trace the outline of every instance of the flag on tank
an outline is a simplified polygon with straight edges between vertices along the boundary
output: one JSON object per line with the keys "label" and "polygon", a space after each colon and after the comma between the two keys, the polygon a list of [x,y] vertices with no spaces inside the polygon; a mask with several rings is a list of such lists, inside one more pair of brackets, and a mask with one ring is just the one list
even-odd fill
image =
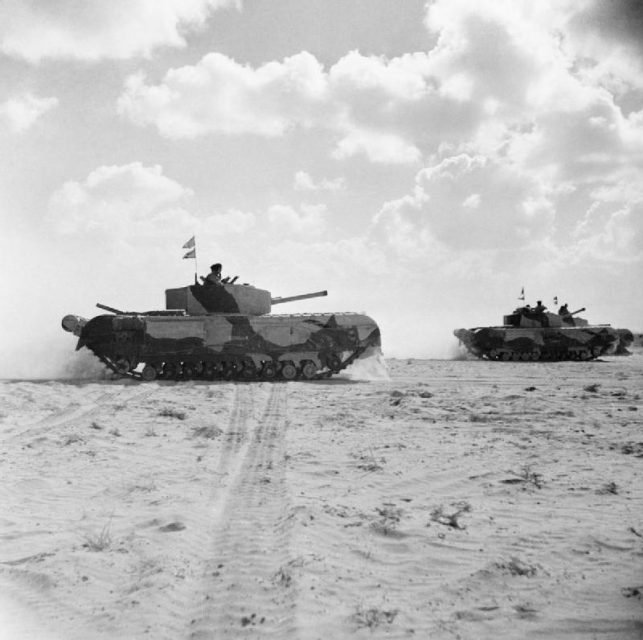
{"label": "flag on tank", "polygon": [[525,299],[524,287],[522,287],[521,292],[521,294],[518,299],[524,301]]}
{"label": "flag on tank", "polygon": [[192,236],[183,246],[182,248],[187,249],[189,249],[195,247],[195,236]]}
{"label": "flag on tank", "polygon": [[196,258],[196,249],[194,248],[189,251],[183,256],[183,259],[194,258]]}

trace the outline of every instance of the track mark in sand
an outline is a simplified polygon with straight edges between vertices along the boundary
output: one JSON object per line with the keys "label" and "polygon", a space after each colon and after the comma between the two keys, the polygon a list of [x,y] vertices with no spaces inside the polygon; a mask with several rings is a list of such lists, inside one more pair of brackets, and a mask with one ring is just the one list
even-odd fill
{"label": "track mark in sand", "polygon": [[113,405],[114,407],[134,401],[138,403],[152,394],[155,389],[149,388],[136,387],[136,388],[127,389],[128,393],[124,393],[124,388],[110,389],[106,391],[102,390],[96,395],[92,391],[78,400],[61,407],[34,421],[23,424],[20,428],[13,430],[4,441],[9,442],[19,439],[23,439],[27,436],[35,436],[44,431],[49,432],[52,428],[71,424],[93,415],[102,408]]}
{"label": "track mark in sand", "polygon": [[289,539],[290,535],[289,502],[285,478],[284,461],[287,389],[285,385],[271,385],[265,410],[252,434],[245,455],[241,456],[239,468],[219,504],[219,513],[214,517],[213,548],[202,577],[202,590],[196,597],[198,603],[191,620],[189,638],[196,640],[211,638],[267,637],[282,638],[295,637],[295,595],[289,568]]}

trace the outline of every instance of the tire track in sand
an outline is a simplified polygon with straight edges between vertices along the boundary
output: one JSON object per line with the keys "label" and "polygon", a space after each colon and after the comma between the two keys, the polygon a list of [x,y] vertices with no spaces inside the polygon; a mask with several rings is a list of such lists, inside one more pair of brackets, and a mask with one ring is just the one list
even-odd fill
{"label": "tire track in sand", "polygon": [[133,386],[104,389],[101,384],[100,388],[90,388],[86,390],[75,400],[63,406],[52,409],[45,415],[6,430],[5,441],[12,442],[30,437],[36,437],[44,433],[50,433],[56,429],[75,424],[89,417],[93,417],[102,409],[113,405],[126,404],[134,401],[138,402],[150,396],[155,389],[138,386]]}
{"label": "tire track in sand", "polygon": [[189,639],[260,637],[286,638],[295,637],[295,595],[289,568],[289,545],[290,531],[289,504],[284,465],[287,385],[270,385],[266,407],[252,434],[245,455],[239,456],[235,477],[214,504],[212,540],[213,544],[211,556],[204,566],[200,593],[196,595],[197,604],[190,621]]}

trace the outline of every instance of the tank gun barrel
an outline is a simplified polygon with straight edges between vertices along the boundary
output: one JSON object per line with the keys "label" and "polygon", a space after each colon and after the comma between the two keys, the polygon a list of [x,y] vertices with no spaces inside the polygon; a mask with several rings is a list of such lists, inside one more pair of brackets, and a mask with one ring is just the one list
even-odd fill
{"label": "tank gun barrel", "polygon": [[318,297],[323,297],[328,295],[327,290],[315,292],[286,297],[279,297],[271,299],[271,305],[280,304],[293,301],[301,300]]}
{"label": "tank gun barrel", "polygon": [[582,308],[580,308],[574,311],[569,314],[571,316],[573,316],[586,310],[586,308],[584,307]]}
{"label": "tank gun barrel", "polygon": [[117,315],[127,315],[125,312],[112,307],[107,306],[97,302],[96,307],[97,307],[106,311],[108,311]]}

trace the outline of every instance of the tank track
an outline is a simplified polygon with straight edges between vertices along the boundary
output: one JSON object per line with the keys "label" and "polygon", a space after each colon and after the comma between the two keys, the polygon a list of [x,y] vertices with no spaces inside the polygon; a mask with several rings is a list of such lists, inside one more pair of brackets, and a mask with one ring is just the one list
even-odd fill
{"label": "tank track", "polygon": [[119,378],[129,378],[145,382],[157,380],[172,380],[177,381],[200,380],[214,381],[219,380],[285,382],[291,380],[308,381],[327,379],[345,369],[366,352],[369,346],[360,346],[342,361],[338,358],[329,366],[319,371],[311,360],[303,360],[297,363],[291,361],[281,362],[265,362],[259,370],[250,357],[223,357],[215,362],[180,362],[146,363],[141,371],[132,370],[126,361],[115,361],[105,356],[96,354],[100,361]]}
{"label": "tank track", "polygon": [[566,349],[542,351],[538,349],[530,351],[519,351],[504,347],[500,348],[487,350],[477,349],[470,349],[476,356],[490,360],[501,361],[586,361],[593,360],[603,355],[603,349],[600,347],[578,347]]}

